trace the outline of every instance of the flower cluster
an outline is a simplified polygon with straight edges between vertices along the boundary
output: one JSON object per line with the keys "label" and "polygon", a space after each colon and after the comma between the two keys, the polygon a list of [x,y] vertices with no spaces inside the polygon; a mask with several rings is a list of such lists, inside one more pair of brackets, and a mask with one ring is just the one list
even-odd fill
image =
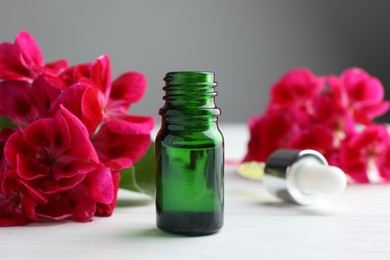
{"label": "flower cluster", "polygon": [[377,117],[384,114],[389,109],[390,103],[384,100],[384,90],[380,81],[362,69],[356,68],[350,68],[346,70],[339,76],[316,76],[308,68],[297,68],[289,71],[271,87],[270,101],[263,115],[254,116],[249,119],[250,137],[247,154],[244,160],[245,162],[254,161],[264,162],[273,151],[279,148],[304,149],[314,149],[322,153],[332,165],[340,167],[355,181],[364,183],[371,182],[390,181],[390,136],[385,125],[374,124],[373,120]]}
{"label": "flower cluster", "polygon": [[21,225],[30,221],[37,221],[48,218],[55,220],[70,219],[81,222],[91,221],[94,215],[103,216],[111,215],[115,205],[121,170],[132,166],[134,162],[141,158],[148,148],[151,141],[150,133],[155,122],[152,117],[128,115],[127,112],[131,104],[140,100],[145,92],[146,78],[138,72],[127,72],[111,82],[111,70],[109,57],[105,54],[93,62],[69,66],[65,59],[46,64],[38,45],[28,32],[20,32],[13,43],[1,43],[0,48],[0,114],[1,118],[0,145],[0,226]]}

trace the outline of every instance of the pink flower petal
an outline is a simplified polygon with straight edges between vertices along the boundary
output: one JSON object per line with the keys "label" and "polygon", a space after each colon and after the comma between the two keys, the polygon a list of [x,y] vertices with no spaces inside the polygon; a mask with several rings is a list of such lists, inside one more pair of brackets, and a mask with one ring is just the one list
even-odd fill
{"label": "pink flower petal", "polygon": [[81,120],[87,128],[89,133],[93,134],[98,126],[103,120],[103,112],[99,102],[98,94],[94,88],[84,83],[77,83],[66,89],[55,101],[52,106],[51,111],[57,111],[60,106],[64,107]]}
{"label": "pink flower petal", "polygon": [[95,215],[100,216],[111,216],[114,210],[116,204],[118,191],[119,187],[120,177],[120,173],[118,172],[112,172],[112,178],[114,190],[113,193],[114,197],[111,203],[107,204],[97,203],[97,206]]}
{"label": "pink flower petal", "polygon": [[4,128],[0,130],[0,184],[1,182],[1,177],[6,167],[6,163],[4,155],[4,148],[7,141],[10,135],[11,136],[15,131],[15,129],[9,128]]}
{"label": "pink flower petal", "polygon": [[95,169],[95,166],[88,162],[82,161],[72,160],[68,160],[64,163],[64,158],[61,158],[63,159],[54,166],[54,170],[53,177],[55,181],[59,181],[64,178],[68,178],[72,177],[76,175],[85,175]]}
{"label": "pink flower petal", "polygon": [[55,61],[46,64],[46,67],[51,69],[57,72],[58,74],[63,72],[69,67],[68,62],[67,60],[63,59]]}
{"label": "pink flower petal", "polygon": [[86,63],[84,64],[78,64],[74,66],[68,68],[59,76],[68,84],[66,85],[70,86],[76,83],[79,83],[80,79],[85,78],[89,78],[90,76],[90,72],[92,65],[92,63]]}
{"label": "pink flower petal", "polygon": [[72,209],[69,202],[68,203],[67,199],[62,196],[56,196],[51,198],[47,204],[41,205],[37,205],[36,210],[36,215],[39,217],[51,219],[56,220],[62,220],[68,218],[72,216]]}
{"label": "pink flower petal", "polygon": [[23,133],[23,137],[26,142],[27,143],[37,148],[49,148],[65,150],[71,148],[71,142],[69,130],[68,126],[63,118],[59,117],[57,119],[58,121],[52,118],[45,118],[37,120],[32,123],[28,125]]}
{"label": "pink flower petal", "polygon": [[96,61],[93,65],[91,71],[91,78],[90,78],[95,84],[100,92],[102,92],[106,98],[107,100],[111,89],[111,67],[109,57],[108,55],[101,55]]}
{"label": "pink flower petal", "polygon": [[35,160],[21,154],[17,154],[17,167],[19,176],[25,180],[33,180],[38,179],[44,177],[48,175],[48,168],[44,167]]}
{"label": "pink flower petal", "polygon": [[[21,206],[24,216],[26,216],[27,219],[31,221],[39,221],[40,219],[36,214],[36,206],[38,205],[36,201],[31,197],[27,195],[24,195],[22,201]],[[47,203],[47,201],[45,202],[43,202],[43,204]]]}
{"label": "pink flower petal", "polygon": [[[356,163],[355,168],[352,164],[350,167],[346,168],[347,174],[354,180],[359,183],[369,183],[370,181],[367,175],[367,165],[360,163]],[[342,167],[345,168],[344,164]],[[351,159],[353,158],[349,158],[347,159]]]}
{"label": "pink flower petal", "polygon": [[383,102],[384,94],[384,89],[382,83],[376,78],[370,75],[364,70],[357,68],[352,68],[343,72],[340,78],[341,84],[339,88],[343,88],[345,95],[345,103],[357,122],[364,124],[370,124],[374,118],[383,114],[390,108],[387,102]]}
{"label": "pink flower petal", "polygon": [[49,195],[63,193],[61,192],[67,191],[73,188],[79,184],[84,180],[85,176],[85,174],[81,174],[74,175],[66,178],[62,178],[58,180],[54,180],[49,178],[41,179],[39,181],[35,181],[35,183],[33,183],[35,187],[39,187],[39,192],[42,194]]}
{"label": "pink flower petal", "polygon": [[293,138],[290,143],[289,147],[295,149],[312,149],[318,151],[323,154],[332,149],[333,143],[333,131],[329,128],[323,125],[319,124],[311,124],[311,125],[303,129],[301,133]]}
{"label": "pink flower petal", "polygon": [[28,83],[24,81],[9,80],[0,82],[0,101],[4,115],[5,115],[14,120],[18,121],[22,123],[27,123],[31,122],[36,119],[39,115],[32,98],[31,93],[30,87]]}
{"label": "pink flower petal", "polygon": [[385,114],[389,109],[390,107],[390,102],[386,101],[384,102],[378,103],[366,106],[364,108],[356,109],[353,114],[356,121],[357,122],[366,125],[368,125],[372,123],[372,119]]}
{"label": "pink flower petal", "polygon": [[140,116],[128,115],[124,115],[118,118],[110,117],[106,118],[106,122],[107,126],[113,133],[124,134],[150,134],[150,133],[154,126],[154,117]]}
{"label": "pink flower petal", "polygon": [[105,167],[101,167],[87,174],[87,176],[83,182],[83,183],[88,191],[88,194],[97,202],[105,204],[109,204],[113,201],[114,197],[114,192],[113,181],[110,168]]}
{"label": "pink flower petal", "polygon": [[100,106],[97,93],[91,88],[87,88],[84,93],[82,97],[81,103],[82,117],[82,121],[85,125],[87,128],[89,133],[94,133],[96,130],[99,124],[102,122],[103,118],[103,114],[102,107]]}
{"label": "pink flower petal", "polygon": [[48,199],[45,193],[44,195],[34,184],[33,186],[33,182],[21,179],[19,179],[18,182],[25,190],[29,195],[33,201],[39,203],[43,203],[43,204],[48,202]]}
{"label": "pink flower petal", "polygon": [[20,60],[20,53],[18,48],[14,45],[10,43],[2,43],[0,46],[0,79],[24,79],[28,78],[30,74],[28,69],[24,67]]}
{"label": "pink flower petal", "polygon": [[[10,214],[2,217],[0,217],[0,227],[19,226],[21,226],[27,224],[27,221],[24,215],[20,214]],[[1,216],[1,211],[0,214]]]}
{"label": "pink flower petal", "polygon": [[148,148],[151,142],[151,138],[149,134],[123,134],[115,133],[108,128],[107,123],[101,126],[99,131],[93,139],[92,141],[95,147],[100,159],[105,165],[113,170],[120,170],[131,166],[144,155]]}
{"label": "pink flower petal", "polygon": [[17,162],[17,155],[21,152],[19,151],[23,151],[23,154],[30,157],[34,157],[35,155],[35,151],[34,147],[23,141],[23,133],[19,132],[16,132],[10,136],[7,141],[4,148],[4,156],[8,164],[13,167],[16,168]]}
{"label": "pink flower petal", "polygon": [[362,69],[356,68],[351,68],[344,71],[341,76],[341,81],[347,92],[351,102],[369,102],[369,103],[382,101],[384,95],[384,91],[382,83],[376,78],[370,75]]}
{"label": "pink flower petal", "polygon": [[313,106],[314,114],[316,121],[327,126],[335,132],[340,131],[344,132],[348,134],[355,131],[354,121],[351,114],[347,107],[343,105],[339,95],[332,92],[326,92],[319,95],[315,98],[313,102]]}
{"label": "pink flower petal", "polygon": [[27,223],[27,221],[25,217],[22,213],[19,208],[19,197],[11,196],[6,196],[0,192],[0,227],[11,226],[16,226],[23,225]]}
{"label": "pink flower petal", "polygon": [[281,105],[286,106],[294,105],[295,106],[305,106],[307,102],[311,100],[315,97],[324,86],[324,80],[321,78],[315,76],[309,69],[303,68],[296,68],[298,69],[293,69],[284,74],[281,79],[272,86],[271,93],[271,102]]}
{"label": "pink flower petal", "polygon": [[360,80],[356,85],[346,86],[350,101],[355,106],[364,106],[364,105],[382,101],[384,96],[384,91],[383,87],[381,83],[378,79],[371,77],[367,77]]}
{"label": "pink flower petal", "polygon": [[272,110],[262,116],[257,116],[250,118],[249,124],[250,128],[250,140],[248,144],[248,151],[243,161],[255,161],[264,162],[273,151],[280,148],[288,148],[292,140],[301,133],[301,126],[298,124],[301,111],[299,110],[295,111],[290,109],[289,111],[283,110]]}
{"label": "pink flower petal", "polygon": [[[381,154],[377,160],[377,165],[380,165],[379,172],[380,177],[383,178],[384,181],[389,182],[390,180],[390,150],[389,148]],[[389,145],[390,147],[390,144]]]}
{"label": "pink flower petal", "polygon": [[[382,125],[373,125],[368,127],[367,127],[360,133],[355,135],[350,138],[349,143],[352,147],[360,149],[362,153],[362,151],[369,152],[368,156],[375,151],[381,151],[388,142],[390,137],[386,127]],[[363,152],[362,155],[366,155]]]}
{"label": "pink flower petal", "polygon": [[[34,106],[37,110],[40,117],[46,116],[46,115],[52,104],[55,99],[60,95],[61,91],[60,89],[56,88],[56,85],[52,85],[54,79],[47,76],[42,75],[33,81],[31,88],[31,94],[34,102]],[[54,82],[55,84],[59,82]]]}
{"label": "pink flower petal", "polygon": [[97,163],[99,160],[96,152],[91,142],[90,143],[88,132],[86,128],[79,119],[66,109],[61,106],[61,108],[57,114],[57,118],[61,116],[65,119],[67,124],[69,128],[69,132],[72,144],[72,148],[69,152],[69,154],[76,158],[80,160],[89,160],[92,162]]}
{"label": "pink flower petal", "polygon": [[371,181],[370,175],[370,171],[374,170],[379,172],[380,175],[387,176],[387,168],[389,168],[386,157],[389,157],[390,149],[390,136],[385,126],[377,125],[372,125],[366,127],[363,131],[347,137],[346,139],[342,141],[340,148],[340,167],[357,182],[367,183]]}
{"label": "pink flower petal", "polygon": [[28,66],[36,65],[37,66],[44,66],[44,60],[42,54],[38,45],[30,34],[26,31],[22,31],[17,35],[15,40],[15,44],[19,49],[22,55],[21,58],[23,65]]}
{"label": "pink flower petal", "polygon": [[69,200],[72,205],[72,219],[79,222],[86,222],[91,221],[96,210],[96,202],[90,197],[85,189],[80,185],[69,191],[68,196]]}
{"label": "pink flower petal", "polygon": [[[4,43],[0,45],[0,79],[13,79],[30,81],[31,80],[42,74],[53,76],[58,76],[60,69],[56,68],[45,67],[43,56],[38,45],[30,34],[25,31],[21,31],[16,37],[14,44],[8,43]],[[65,66],[64,62],[61,65],[57,62],[57,66]]]}
{"label": "pink flower petal", "polygon": [[122,112],[126,112],[132,103],[138,102],[143,96],[145,92],[146,88],[146,77],[142,74],[138,72],[130,72],[123,74],[112,83],[112,88],[110,96],[110,101],[108,105],[110,110],[118,109],[119,108]]}

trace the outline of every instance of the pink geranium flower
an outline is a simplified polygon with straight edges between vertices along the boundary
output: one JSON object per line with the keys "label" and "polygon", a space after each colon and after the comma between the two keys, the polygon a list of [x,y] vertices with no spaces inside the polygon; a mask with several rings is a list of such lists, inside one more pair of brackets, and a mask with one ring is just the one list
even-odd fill
{"label": "pink geranium flower", "polygon": [[[88,133],[84,125],[73,115],[62,107],[53,118],[45,118],[37,120],[26,127],[23,131],[12,134],[5,145],[4,154],[7,166],[3,183],[14,183],[14,188],[10,189],[10,185],[3,185],[3,193],[9,197],[14,197],[22,202],[20,206],[30,220],[37,220],[41,217],[61,219],[70,217],[78,221],[89,221],[95,213],[96,202],[110,204],[114,197],[114,193],[110,170],[100,165],[95,149],[89,139]],[[23,202],[26,198],[28,203]],[[16,195],[20,192],[19,197]]]}
{"label": "pink geranium flower", "polygon": [[92,141],[101,161],[114,170],[120,170],[132,166],[135,161],[139,160],[146,151],[150,144],[150,132],[154,125],[154,118],[150,117],[127,115],[127,111],[131,104],[140,100],[145,92],[146,84],[145,76],[137,72],[131,72],[121,75],[118,79],[111,83],[111,70],[108,56],[103,55],[93,63],[85,64],[70,68],[64,75],[65,80],[72,85],[64,91],[52,106],[52,110],[55,112],[60,104],[67,108],[81,120],[86,125]]}
{"label": "pink geranium flower", "polygon": [[141,99],[146,89],[146,78],[139,72],[127,72],[111,83],[111,69],[108,55],[103,55],[94,62],[74,66],[70,68],[65,60],[45,64],[42,53],[32,36],[26,32],[20,32],[13,43],[0,43],[0,116],[4,116],[7,128],[0,129],[0,206],[0,226],[20,225],[30,221],[38,221],[43,218],[58,220],[70,218],[80,222],[90,221],[94,215],[103,216],[111,215],[115,206],[121,170],[131,166],[144,155],[151,142],[150,132],[154,124],[153,117],[128,115],[127,111],[131,105]]}
{"label": "pink geranium flower", "polygon": [[350,136],[343,141],[340,148],[340,162],[341,166],[355,181],[364,183],[371,182],[390,181],[390,136],[386,127],[381,125],[371,125],[366,128],[360,133],[356,133]]}

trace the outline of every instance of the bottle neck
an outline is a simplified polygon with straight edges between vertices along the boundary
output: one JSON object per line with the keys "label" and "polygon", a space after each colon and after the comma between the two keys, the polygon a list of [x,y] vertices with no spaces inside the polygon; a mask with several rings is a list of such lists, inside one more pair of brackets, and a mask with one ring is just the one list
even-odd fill
{"label": "bottle neck", "polygon": [[181,131],[198,132],[202,132],[210,130],[219,130],[218,125],[218,120],[217,116],[209,117],[182,117],[166,116],[162,116],[161,128],[171,131]]}
{"label": "bottle neck", "polygon": [[214,99],[217,94],[215,90],[217,84],[214,80],[214,74],[211,72],[201,72],[196,71],[192,72],[173,72],[167,73],[164,79],[165,85],[163,88],[165,95],[163,98],[165,102],[164,106],[160,109],[159,113],[167,123],[186,123],[191,124],[190,120],[198,122],[216,122],[216,117],[221,114],[220,109],[216,107]]}

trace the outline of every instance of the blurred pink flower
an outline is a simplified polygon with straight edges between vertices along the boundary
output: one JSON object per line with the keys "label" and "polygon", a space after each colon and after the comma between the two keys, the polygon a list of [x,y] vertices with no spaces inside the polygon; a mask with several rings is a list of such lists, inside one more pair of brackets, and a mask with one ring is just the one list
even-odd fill
{"label": "blurred pink flower", "polygon": [[371,182],[390,181],[390,136],[386,127],[382,125],[371,125],[364,129],[362,132],[354,134],[345,139],[341,144],[340,151],[340,162],[341,166],[349,176],[351,176],[355,181],[364,183]]}
{"label": "blurred pink flower", "polygon": [[335,92],[329,91],[330,92],[325,92],[315,98],[313,102],[313,111],[314,109],[313,121],[317,124],[321,124],[328,128],[332,132],[333,138],[333,144],[337,149],[340,143],[346,136],[355,132],[355,123],[352,116],[349,112],[347,108],[342,104],[338,96],[333,93]]}
{"label": "blurred pink flower", "polygon": [[315,76],[309,69],[303,68],[298,68],[290,70],[286,73],[272,86],[271,91],[271,105],[276,106],[287,107],[291,106],[302,107],[308,110],[309,114],[311,110],[311,105],[314,98],[324,87],[324,78]]}
{"label": "blurred pink flower", "polygon": [[323,154],[325,154],[332,148],[333,144],[333,134],[331,130],[327,127],[321,124],[311,124],[306,127],[302,128],[300,132],[292,138],[287,148],[300,149],[313,149],[318,151]]}
{"label": "blurred pink flower", "polygon": [[[271,99],[263,115],[253,116],[249,119],[250,137],[246,156],[243,161],[255,161],[264,162],[272,152],[279,148],[312,149],[319,151],[326,157],[329,163],[340,167],[356,181],[361,182],[390,181],[390,138],[387,129],[383,126],[378,126],[373,123],[373,119],[389,110],[390,103],[384,100],[384,90],[380,81],[363,70],[356,68],[351,68],[344,71],[340,77],[333,76],[317,77],[308,69],[300,68],[290,70],[277,81],[271,89]],[[359,132],[356,126],[357,122],[363,124],[363,132]]]}
{"label": "blurred pink flower", "polygon": [[249,119],[250,138],[248,145],[248,151],[244,159],[245,162],[252,161],[258,161],[262,162],[266,160],[271,153],[275,150],[282,147],[287,148],[290,144],[291,140],[301,132],[301,128],[297,122],[298,113],[290,113],[284,110],[272,110],[262,116],[254,116]]}
{"label": "blurred pink flower", "polygon": [[373,118],[383,115],[389,108],[390,104],[388,101],[383,101],[384,97],[384,89],[381,82],[376,78],[370,75],[364,70],[357,68],[351,68],[344,71],[341,75],[339,79],[333,77],[329,79],[329,83],[333,91],[338,95],[340,95],[340,99],[345,107],[347,107],[356,122],[364,124],[371,124]]}

